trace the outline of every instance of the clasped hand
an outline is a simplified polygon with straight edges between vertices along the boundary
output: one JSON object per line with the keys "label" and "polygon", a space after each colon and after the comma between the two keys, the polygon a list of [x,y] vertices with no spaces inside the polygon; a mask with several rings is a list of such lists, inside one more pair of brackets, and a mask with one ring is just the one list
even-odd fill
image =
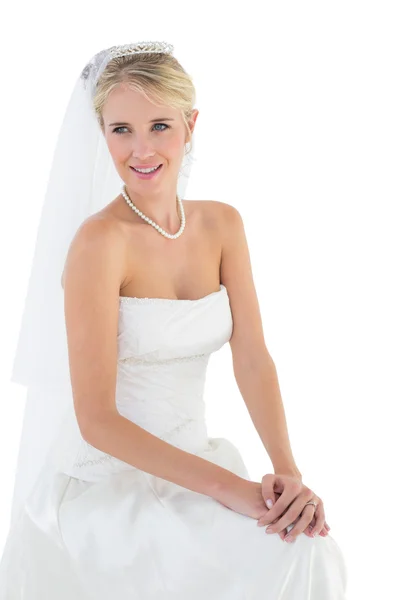
{"label": "clasped hand", "polygon": [[[318,534],[326,537],[330,528],[326,522],[323,501],[297,477],[283,474],[265,474],[262,479],[262,495],[267,507],[266,513],[257,521],[257,526],[268,526],[265,533],[278,533],[282,540],[290,542],[295,541],[296,537],[303,532],[311,538]],[[311,504],[305,505],[310,501],[316,502],[317,506]]]}

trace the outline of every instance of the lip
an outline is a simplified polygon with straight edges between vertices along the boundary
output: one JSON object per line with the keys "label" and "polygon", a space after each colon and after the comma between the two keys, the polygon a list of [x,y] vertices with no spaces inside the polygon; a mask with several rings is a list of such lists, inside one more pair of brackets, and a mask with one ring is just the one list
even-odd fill
{"label": "lip", "polygon": [[133,165],[132,168],[144,169],[157,167],[160,166],[161,163],[157,163],[159,164],[147,165]]}
{"label": "lip", "polygon": [[[155,171],[148,173],[141,173],[137,171],[131,166],[129,168],[131,169],[132,173],[134,173],[137,178],[145,180],[149,180],[158,177],[159,173],[162,171],[163,163],[159,164],[161,165],[158,165],[159,168]],[[148,168],[146,167],[138,167],[141,168]]]}

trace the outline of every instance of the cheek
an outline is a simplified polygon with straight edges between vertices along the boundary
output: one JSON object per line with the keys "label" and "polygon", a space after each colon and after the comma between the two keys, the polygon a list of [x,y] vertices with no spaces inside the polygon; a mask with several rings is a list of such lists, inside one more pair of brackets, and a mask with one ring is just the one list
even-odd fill
{"label": "cheek", "polygon": [[172,158],[176,157],[181,155],[184,142],[183,141],[180,135],[175,135],[163,140],[163,148],[165,149],[165,153],[169,155]]}
{"label": "cheek", "polygon": [[107,145],[110,153],[114,160],[118,161],[123,159],[130,154],[131,150],[129,144],[126,140],[120,139],[114,136],[107,139]]}

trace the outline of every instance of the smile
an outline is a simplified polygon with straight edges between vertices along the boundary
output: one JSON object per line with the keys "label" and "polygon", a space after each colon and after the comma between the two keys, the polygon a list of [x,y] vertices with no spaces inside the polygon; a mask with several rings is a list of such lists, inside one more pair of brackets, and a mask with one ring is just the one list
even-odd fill
{"label": "smile", "polygon": [[157,176],[160,171],[161,171],[163,164],[160,164],[156,169],[146,173],[147,172],[142,172],[138,171],[133,167],[129,167],[135,174],[135,175],[141,179],[151,179]]}

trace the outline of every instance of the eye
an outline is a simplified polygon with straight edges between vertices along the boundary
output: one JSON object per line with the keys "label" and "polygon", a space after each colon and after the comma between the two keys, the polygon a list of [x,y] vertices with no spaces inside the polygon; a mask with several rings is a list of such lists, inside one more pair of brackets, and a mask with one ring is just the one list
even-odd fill
{"label": "eye", "polygon": [[[166,128],[167,129],[171,127],[170,126],[164,123],[155,123],[154,128],[156,125],[160,125]],[[161,129],[163,130],[157,130],[160,131],[164,131],[165,129]]]}
{"label": "eye", "polygon": [[122,132],[118,130],[124,129],[128,129],[125,127],[121,126],[116,128],[113,131],[113,133],[121,134]]}
{"label": "eye", "polygon": [[[124,129],[126,130],[128,128],[124,126],[121,126],[114,129],[113,128],[113,133],[120,135],[126,132],[120,131]],[[158,129],[155,131],[165,131],[165,130],[170,128],[170,126],[164,123],[155,123],[154,126],[155,127],[159,125],[160,125],[165,128],[163,129]]]}

